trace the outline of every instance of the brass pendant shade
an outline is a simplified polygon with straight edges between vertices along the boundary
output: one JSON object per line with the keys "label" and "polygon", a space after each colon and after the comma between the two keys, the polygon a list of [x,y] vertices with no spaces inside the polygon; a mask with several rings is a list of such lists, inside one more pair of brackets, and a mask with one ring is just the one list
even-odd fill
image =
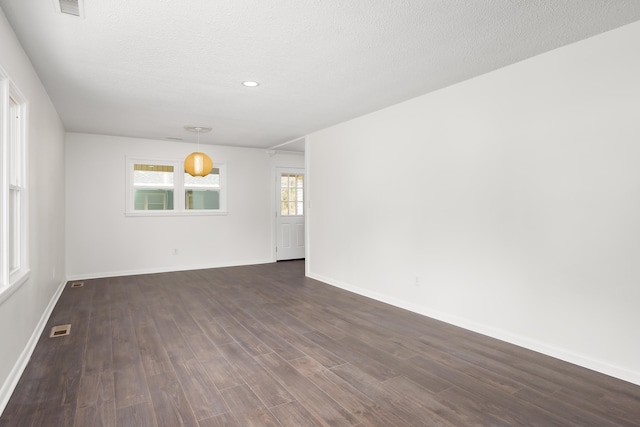
{"label": "brass pendant shade", "polygon": [[[187,156],[184,162],[184,171],[194,177],[203,177],[208,175],[213,170],[213,163],[210,157],[206,154],[197,150]],[[200,132],[207,132],[211,131],[211,128],[197,127],[185,127],[186,130],[193,132],[197,132],[198,136],[198,150],[199,148],[199,140]]]}

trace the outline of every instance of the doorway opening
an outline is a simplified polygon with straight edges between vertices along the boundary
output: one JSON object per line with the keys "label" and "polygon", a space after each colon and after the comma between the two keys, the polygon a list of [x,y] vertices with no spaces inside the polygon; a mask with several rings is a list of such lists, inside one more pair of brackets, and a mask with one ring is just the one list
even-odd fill
{"label": "doorway opening", "polygon": [[276,168],[276,261],[300,259],[305,259],[305,170],[298,168]]}

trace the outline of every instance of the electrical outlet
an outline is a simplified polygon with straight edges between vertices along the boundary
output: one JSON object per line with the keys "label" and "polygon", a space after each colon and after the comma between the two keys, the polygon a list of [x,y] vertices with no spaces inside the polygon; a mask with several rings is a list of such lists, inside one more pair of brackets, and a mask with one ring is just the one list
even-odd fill
{"label": "electrical outlet", "polygon": [[178,255],[178,248],[174,248],[172,252],[174,256],[175,255]]}
{"label": "electrical outlet", "polygon": [[416,276],[415,279],[415,285],[416,287],[420,287],[421,285],[421,278],[418,276]]}

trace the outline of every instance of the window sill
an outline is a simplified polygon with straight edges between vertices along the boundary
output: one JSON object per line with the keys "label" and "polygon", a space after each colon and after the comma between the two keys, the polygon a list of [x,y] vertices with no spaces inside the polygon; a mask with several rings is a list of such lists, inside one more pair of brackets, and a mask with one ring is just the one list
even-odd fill
{"label": "window sill", "polygon": [[30,270],[27,269],[15,275],[9,285],[3,288],[0,288],[0,306],[5,301],[28,280],[30,276]]}
{"label": "window sill", "polygon": [[213,211],[205,210],[193,210],[191,211],[145,211],[125,212],[125,217],[164,217],[187,216],[224,216],[228,215],[228,211],[221,211],[217,210]]}

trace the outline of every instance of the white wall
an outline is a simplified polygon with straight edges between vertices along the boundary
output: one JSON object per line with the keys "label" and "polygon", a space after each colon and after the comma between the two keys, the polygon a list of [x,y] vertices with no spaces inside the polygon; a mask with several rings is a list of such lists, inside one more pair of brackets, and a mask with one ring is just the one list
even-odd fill
{"label": "white wall", "polygon": [[28,142],[29,236],[29,254],[31,271],[28,281],[10,293],[0,291],[0,324],[4,325],[2,342],[0,346],[0,413],[4,407],[29,357],[65,279],[64,253],[65,249],[64,232],[64,198],[64,131],[58,116],[30,62],[17,40],[4,15],[0,9],[0,65],[27,99],[28,105]]}
{"label": "white wall", "polygon": [[[272,262],[274,258],[272,241],[273,182],[271,178],[275,160],[266,150],[201,145],[201,150],[207,152],[215,162],[226,162],[228,175],[228,215],[220,216],[131,217],[125,216],[125,160],[127,156],[180,160],[196,149],[196,144],[157,140],[148,140],[109,136],[68,133],[66,137],[67,187],[67,269],[69,277],[78,278],[97,277]],[[179,250],[177,255],[172,254],[174,248]]]}
{"label": "white wall", "polygon": [[559,357],[640,384],[640,306],[640,36],[640,23],[633,24],[309,135],[307,150],[307,169],[310,199],[308,275],[412,310]]}

